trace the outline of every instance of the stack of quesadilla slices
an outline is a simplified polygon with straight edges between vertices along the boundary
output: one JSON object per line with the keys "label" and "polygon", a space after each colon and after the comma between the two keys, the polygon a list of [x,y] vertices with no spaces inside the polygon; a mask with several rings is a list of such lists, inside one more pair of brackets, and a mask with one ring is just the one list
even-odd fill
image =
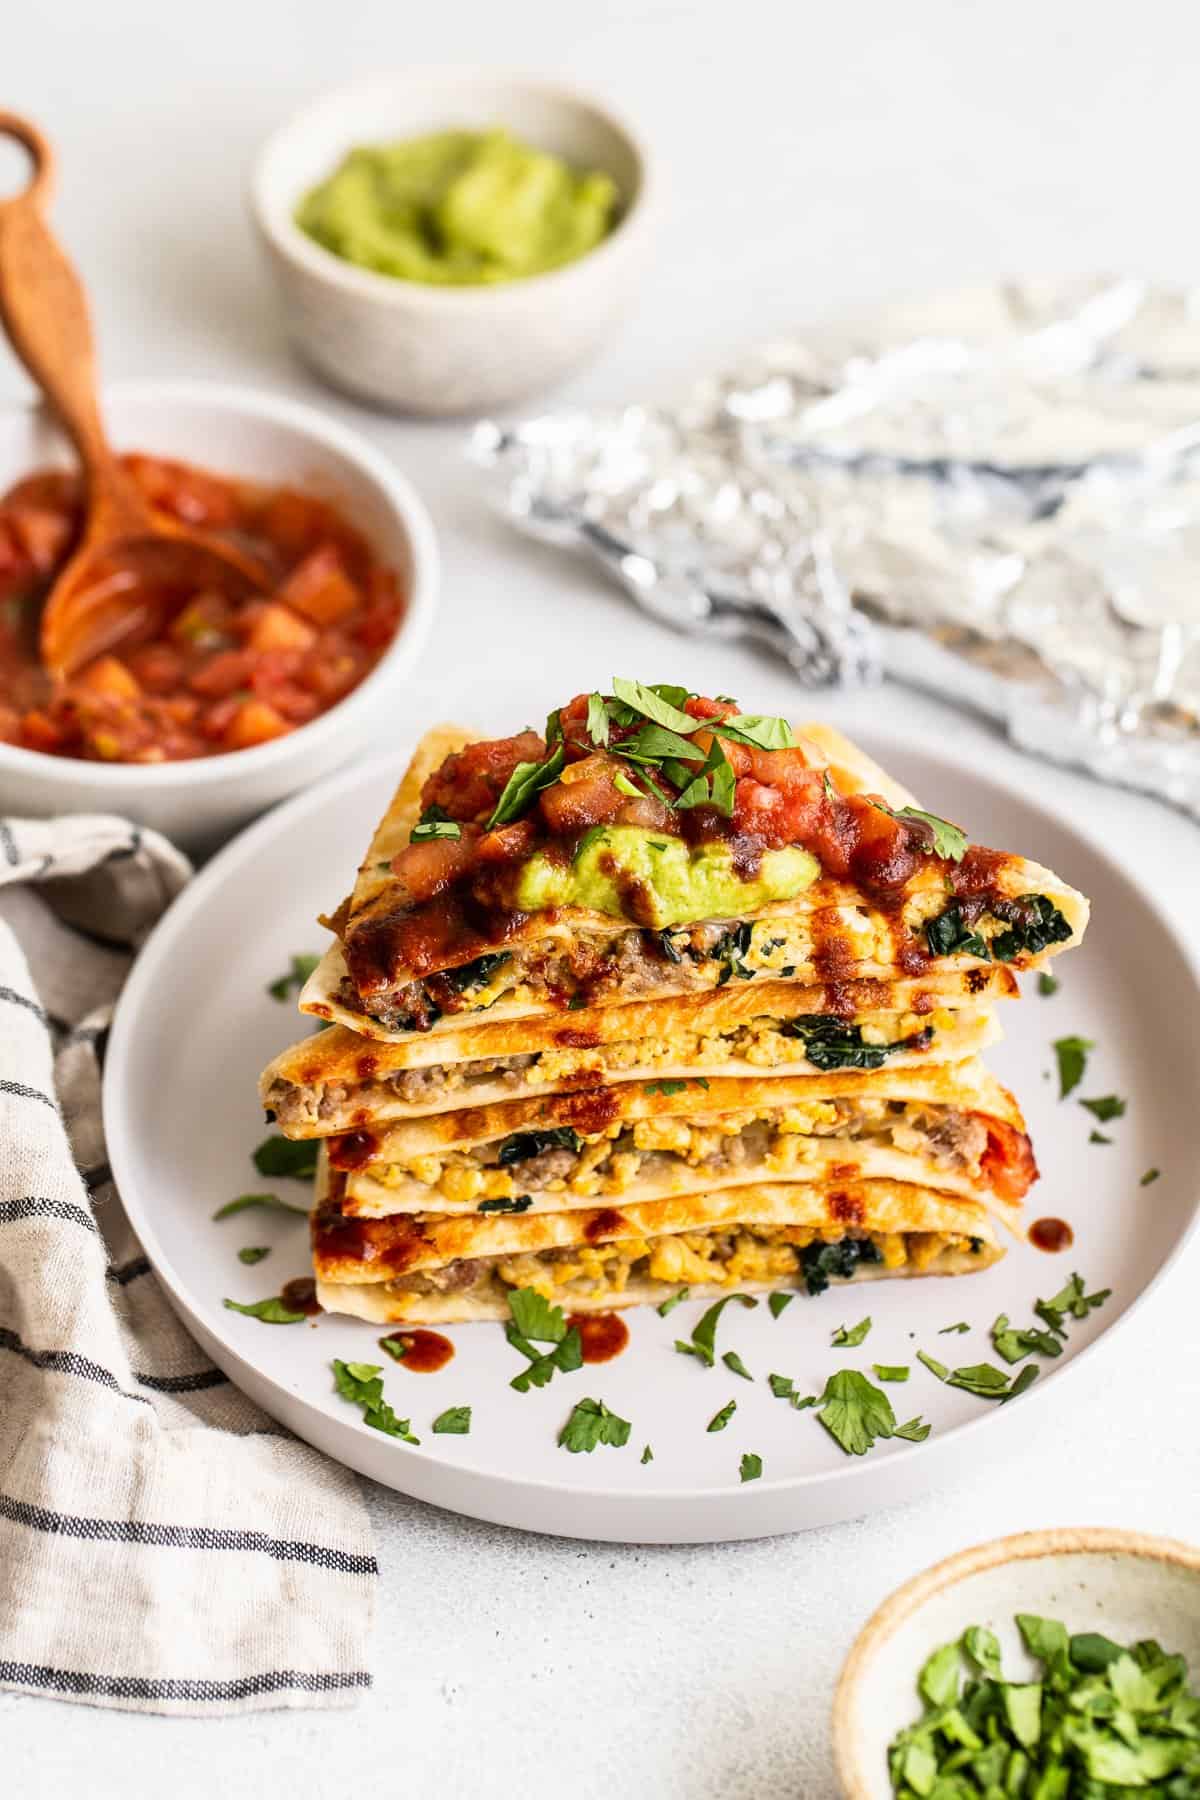
{"label": "stack of quesadilla slices", "polygon": [[[1080,941],[1088,903],[1038,864],[979,847],[929,813],[835,731],[749,717],[678,691],[614,683],[619,695],[574,701],[537,733],[487,744],[446,726],[423,740],[364,859],[352,894],[328,921],[337,939],[301,993],[301,1009],[328,1024],[275,1059],[262,1076],[261,1100],[288,1137],[324,1139],[311,1235],[318,1297],[324,1308],[392,1324],[507,1318],[509,1291],[531,1287],[577,1314],[660,1299],[686,1285],[693,1296],[768,1288],[818,1293],[834,1281],[979,1271],[1002,1256],[997,1223],[1019,1231],[1021,1202],[1037,1171],[1019,1107],[979,1058],[999,1033],[992,1004],[1018,997],[1016,975]],[[771,862],[750,828],[755,805],[774,813]],[[782,843],[778,794],[800,822]],[[700,916],[697,896],[716,893],[722,910]],[[650,752],[671,737],[676,762]]]}

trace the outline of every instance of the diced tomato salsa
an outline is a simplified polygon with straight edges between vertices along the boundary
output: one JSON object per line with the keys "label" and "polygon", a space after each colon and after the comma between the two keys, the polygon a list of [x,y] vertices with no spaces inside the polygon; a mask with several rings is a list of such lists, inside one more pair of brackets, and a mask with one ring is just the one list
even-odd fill
{"label": "diced tomato salsa", "polygon": [[397,630],[406,602],[396,573],[376,562],[363,537],[328,503],[293,490],[260,487],[163,459],[131,454],[122,461],[157,510],[250,550],[272,574],[270,593],[238,602],[214,591],[192,594],[155,635],[135,636],[57,684],[40,664],[37,639],[43,601],[76,542],[82,519],[82,492],[77,476],[57,469],[29,475],[0,500],[0,741],[56,755],[130,763],[160,763],[244,749],[287,734],[334,706],[371,672]]}

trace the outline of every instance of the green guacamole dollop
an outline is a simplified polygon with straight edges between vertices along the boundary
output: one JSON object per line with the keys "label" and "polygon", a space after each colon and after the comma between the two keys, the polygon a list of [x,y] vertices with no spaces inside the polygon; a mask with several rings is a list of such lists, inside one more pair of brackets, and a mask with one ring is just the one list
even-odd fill
{"label": "green guacamole dollop", "polygon": [[540,274],[577,259],[596,246],[614,226],[618,200],[616,185],[606,173],[575,170],[556,156],[523,143],[501,128],[487,131],[448,130],[398,142],[352,149],[332,174],[303,198],[294,216],[301,229],[331,252],[360,267],[410,281],[453,285],[492,284]]}
{"label": "green guacamole dollop", "polygon": [[[525,912],[568,906],[585,907],[620,918],[635,918],[637,924],[660,928],[701,920],[743,917],[776,901],[792,898],[810,886],[820,875],[820,863],[808,852],[794,846],[765,851],[756,875],[747,879],[737,872],[728,846],[719,842],[692,847],[682,840],[639,827],[611,825],[586,838],[569,865],[539,851],[523,865],[518,879],[516,905]],[[636,911],[631,913],[627,895],[636,893]]]}

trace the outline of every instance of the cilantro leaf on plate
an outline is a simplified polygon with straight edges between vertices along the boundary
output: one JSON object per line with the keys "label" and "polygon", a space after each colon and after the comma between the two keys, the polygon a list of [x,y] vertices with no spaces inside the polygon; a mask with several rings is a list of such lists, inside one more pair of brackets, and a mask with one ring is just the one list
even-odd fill
{"label": "cilantro leaf on plate", "polygon": [[631,1428],[630,1423],[609,1410],[603,1401],[587,1397],[576,1404],[558,1437],[558,1445],[572,1453],[591,1453],[599,1445],[622,1447],[627,1443]]}
{"label": "cilantro leaf on plate", "polygon": [[886,1395],[857,1370],[840,1370],[830,1377],[818,1402],[820,1422],[844,1451],[850,1455],[864,1455],[878,1438],[889,1438],[894,1434],[896,1423],[892,1407]]}
{"label": "cilantro leaf on plate", "polygon": [[831,1341],[832,1347],[856,1347],[864,1341],[872,1326],[871,1316],[867,1316],[851,1329],[841,1325],[833,1334]]}
{"label": "cilantro leaf on plate", "polygon": [[761,1456],[752,1452],[743,1453],[739,1467],[740,1478],[743,1483],[760,1478],[762,1474],[763,1465]]}
{"label": "cilantro leaf on plate", "polygon": [[718,1324],[722,1313],[727,1306],[735,1302],[746,1308],[755,1308],[758,1303],[756,1298],[747,1294],[738,1293],[724,1296],[707,1309],[693,1330],[691,1341],[676,1340],[675,1347],[678,1352],[695,1356],[711,1369],[715,1363],[715,1337]]}
{"label": "cilantro leaf on plate", "polygon": [[284,1325],[304,1321],[306,1314],[288,1309],[280,1296],[274,1295],[252,1303],[242,1304],[226,1297],[223,1302],[225,1308],[267,1323]]}
{"label": "cilantro leaf on plate", "polygon": [[345,1399],[361,1407],[365,1424],[375,1430],[415,1445],[421,1441],[412,1434],[409,1420],[398,1418],[390,1404],[384,1399],[380,1366],[358,1362],[349,1362],[334,1358],[332,1365],[337,1391]]}
{"label": "cilantro leaf on plate", "polygon": [[1065,1099],[1079,1084],[1085,1073],[1088,1055],[1095,1047],[1094,1041],[1079,1036],[1065,1036],[1054,1041],[1052,1046],[1057,1059],[1060,1089],[1059,1099]]}

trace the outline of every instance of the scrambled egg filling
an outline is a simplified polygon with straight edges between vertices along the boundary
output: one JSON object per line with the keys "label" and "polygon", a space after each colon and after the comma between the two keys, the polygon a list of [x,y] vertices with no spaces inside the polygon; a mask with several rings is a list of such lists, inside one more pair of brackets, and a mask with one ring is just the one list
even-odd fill
{"label": "scrambled egg filling", "polygon": [[[482,1263],[473,1288],[533,1288],[549,1300],[612,1297],[623,1293],[632,1280],[665,1284],[734,1285],[789,1282],[802,1268],[801,1252],[814,1242],[837,1243],[846,1237],[843,1225],[819,1226],[742,1226],[693,1231],[653,1239],[633,1238],[598,1246],[580,1245],[548,1252],[521,1254]],[[919,1272],[929,1268],[945,1251],[975,1251],[980,1240],[945,1232],[873,1233],[865,1234],[876,1248],[882,1268],[893,1271],[905,1266]],[[407,1283],[402,1279],[388,1284],[392,1291],[403,1293]]]}
{"label": "scrambled egg filling", "polygon": [[916,1155],[940,1168],[960,1170],[977,1180],[987,1140],[986,1129],[969,1115],[931,1104],[862,1098],[855,1101],[813,1101],[777,1108],[724,1113],[706,1121],[671,1115],[611,1124],[603,1132],[580,1137],[578,1152],[556,1152],[563,1165],[537,1157],[527,1166],[519,1161],[502,1168],[495,1160],[498,1144],[419,1156],[371,1167],[372,1177],[395,1190],[415,1180],[455,1202],[513,1198],[527,1192],[570,1193],[583,1198],[624,1196],[638,1181],[663,1181],[701,1168],[716,1178],[736,1171],[741,1179],[782,1177],[806,1166],[824,1167],[830,1159],[821,1142],[833,1140]]}

